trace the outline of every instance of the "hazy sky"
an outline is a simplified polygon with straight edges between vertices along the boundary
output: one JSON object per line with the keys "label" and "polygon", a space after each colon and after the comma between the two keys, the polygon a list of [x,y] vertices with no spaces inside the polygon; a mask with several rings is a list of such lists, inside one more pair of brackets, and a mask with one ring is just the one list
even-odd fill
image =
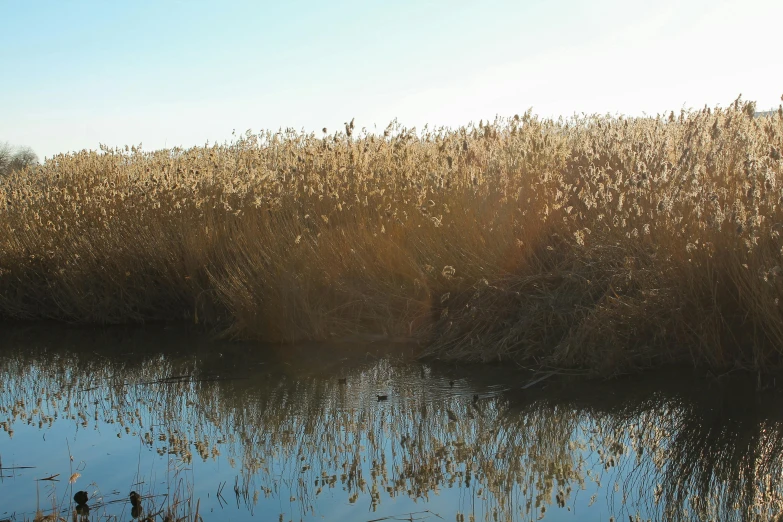
{"label": "hazy sky", "polygon": [[58,152],[141,143],[148,149],[230,140],[232,132],[293,127],[309,131],[339,128],[354,116],[359,127],[382,128],[395,117],[408,126],[461,124],[525,111],[529,107],[542,116],[570,115],[576,112],[638,114],[728,104],[740,93],[763,108],[778,107],[783,89],[782,45],[779,38],[783,12],[782,0],[629,0],[423,1],[249,1],[143,0],[85,1],[0,0],[0,142],[31,146],[42,158]]}

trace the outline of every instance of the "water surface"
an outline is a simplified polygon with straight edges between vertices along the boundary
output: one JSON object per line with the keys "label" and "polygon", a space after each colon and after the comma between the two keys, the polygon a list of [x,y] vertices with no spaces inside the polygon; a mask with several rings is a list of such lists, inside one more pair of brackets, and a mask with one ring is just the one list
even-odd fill
{"label": "water surface", "polygon": [[[572,520],[765,520],[778,515],[783,507],[781,398],[772,381],[762,383],[731,375],[707,378],[676,371],[596,383],[555,376],[525,388],[535,376],[515,368],[459,367],[418,362],[415,349],[403,344],[377,341],[274,347],[211,341],[201,334],[161,328],[84,330],[37,327],[4,329],[0,336],[0,520],[32,520],[38,511],[70,517],[75,491],[88,492],[89,520],[131,520],[135,514],[161,520],[168,511],[192,519],[197,512],[205,520]],[[134,511],[127,497],[131,490],[142,495],[142,513]]]}

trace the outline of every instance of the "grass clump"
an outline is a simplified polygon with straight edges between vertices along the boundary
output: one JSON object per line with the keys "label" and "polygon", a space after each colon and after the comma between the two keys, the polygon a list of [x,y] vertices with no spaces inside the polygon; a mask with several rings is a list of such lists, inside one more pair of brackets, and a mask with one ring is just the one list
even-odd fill
{"label": "grass clump", "polygon": [[237,337],[274,341],[332,338],[366,332],[420,338],[431,355],[460,360],[511,360],[524,365],[579,368],[605,373],[682,362],[719,369],[738,367],[769,372],[783,367],[783,263],[781,259],[783,220],[783,110],[755,118],[755,104],[738,99],[728,107],[643,118],[578,116],[565,120],[541,119],[531,114],[453,129],[408,129],[394,122],[379,136],[347,125],[344,131],[320,136],[291,130],[244,135],[229,145],[144,152],[136,147],[56,156],[35,168],[0,179],[0,316],[9,319],[52,319],[82,323],[114,323],[185,319],[218,328]]}

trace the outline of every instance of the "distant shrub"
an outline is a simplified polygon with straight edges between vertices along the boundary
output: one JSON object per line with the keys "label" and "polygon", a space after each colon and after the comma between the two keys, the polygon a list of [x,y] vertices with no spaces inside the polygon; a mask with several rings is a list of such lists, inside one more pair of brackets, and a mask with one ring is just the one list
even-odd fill
{"label": "distant shrub", "polygon": [[14,147],[7,142],[0,143],[0,175],[5,175],[15,171],[19,171],[38,164],[39,160],[35,152],[30,147]]}

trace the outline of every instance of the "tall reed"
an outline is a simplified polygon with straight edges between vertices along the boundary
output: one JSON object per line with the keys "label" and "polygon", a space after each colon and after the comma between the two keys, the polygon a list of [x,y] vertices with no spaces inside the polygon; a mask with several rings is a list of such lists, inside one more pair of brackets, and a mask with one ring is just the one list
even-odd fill
{"label": "tall reed", "polygon": [[527,114],[453,129],[408,129],[394,122],[380,135],[347,126],[344,132],[316,135],[290,130],[243,135],[231,144],[147,152],[135,147],[55,156],[40,167],[0,179],[0,317],[8,319],[53,319],[83,324],[181,320],[197,322],[237,337],[273,341],[334,338],[364,332],[419,338],[431,355],[462,360],[509,360],[524,365],[579,368],[605,373],[679,362],[716,368],[780,369],[783,343],[781,228],[783,224],[783,106],[770,116],[754,117],[755,105],[739,98],[728,107],[641,118],[582,116],[552,121]]}

